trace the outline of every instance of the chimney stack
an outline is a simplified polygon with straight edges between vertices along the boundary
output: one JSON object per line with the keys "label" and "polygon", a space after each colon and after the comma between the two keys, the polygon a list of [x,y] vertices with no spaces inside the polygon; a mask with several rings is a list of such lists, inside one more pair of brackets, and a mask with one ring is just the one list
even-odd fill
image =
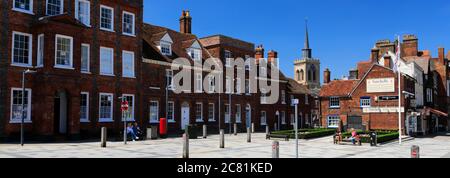
{"label": "chimney stack", "polygon": [[184,11],[183,9],[182,16],[180,18],[180,31],[181,33],[190,34],[192,33],[192,17],[190,16],[190,12],[188,11]]}
{"label": "chimney stack", "polygon": [[380,50],[379,48],[375,46],[371,51],[371,62],[374,63],[378,63],[379,58],[379,54]]}
{"label": "chimney stack", "polygon": [[418,50],[418,39],[415,35],[409,34],[403,36],[403,45],[400,46],[404,49],[402,49],[402,56],[417,56],[419,51]]}
{"label": "chimney stack", "polygon": [[264,59],[264,50],[263,45],[259,45],[255,50],[255,56],[256,64],[259,64],[259,61],[262,59]]}
{"label": "chimney stack", "polygon": [[445,49],[441,47],[439,49],[438,47],[438,51],[439,61],[442,63],[440,64],[445,64]]}
{"label": "chimney stack", "polygon": [[357,69],[353,69],[349,71],[349,79],[352,80],[356,80],[360,78],[358,78],[359,76],[359,71]]}
{"label": "chimney stack", "polygon": [[384,57],[384,67],[391,68],[391,56],[387,55]]}
{"label": "chimney stack", "polygon": [[274,66],[278,66],[278,53],[276,51],[272,50],[271,49],[268,53],[268,64],[273,64]]}
{"label": "chimney stack", "polygon": [[331,82],[331,73],[329,69],[327,67],[324,72],[324,84],[327,84]]}

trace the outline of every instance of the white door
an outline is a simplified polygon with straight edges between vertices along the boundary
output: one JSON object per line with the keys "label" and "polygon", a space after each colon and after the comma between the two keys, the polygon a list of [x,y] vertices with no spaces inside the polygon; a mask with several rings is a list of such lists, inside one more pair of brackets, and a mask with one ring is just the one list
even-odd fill
{"label": "white door", "polygon": [[181,123],[181,129],[184,130],[185,130],[187,124],[188,126],[189,124],[189,109],[190,111],[189,107],[182,107],[181,112],[182,112]]}

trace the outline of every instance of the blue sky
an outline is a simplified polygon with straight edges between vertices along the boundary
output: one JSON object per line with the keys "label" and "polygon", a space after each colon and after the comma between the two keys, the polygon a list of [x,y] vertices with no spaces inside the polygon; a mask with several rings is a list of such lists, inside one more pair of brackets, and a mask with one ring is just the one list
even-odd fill
{"label": "blue sky", "polygon": [[416,34],[419,39],[419,50],[429,49],[435,57],[439,46],[446,47],[446,52],[450,47],[450,1],[445,0],[297,0],[144,0],[144,22],[179,30],[179,18],[183,9],[190,10],[193,17],[193,33],[200,37],[216,34],[222,34],[258,44],[263,44],[267,52],[272,49],[279,52],[280,66],[283,72],[289,76],[293,77],[293,61],[301,56],[304,39],[304,20],[308,17],[310,32],[310,44],[313,51],[313,56],[321,59],[322,72],[325,68],[330,68],[332,72],[332,78],[340,78],[344,75],[348,75],[348,70],[356,66],[356,62],[369,59],[371,49],[376,41],[380,39],[394,39],[396,34]]}

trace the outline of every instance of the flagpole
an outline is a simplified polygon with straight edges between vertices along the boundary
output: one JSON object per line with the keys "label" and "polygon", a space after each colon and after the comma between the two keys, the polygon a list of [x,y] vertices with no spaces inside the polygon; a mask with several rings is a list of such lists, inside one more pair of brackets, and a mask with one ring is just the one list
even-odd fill
{"label": "flagpole", "polygon": [[397,62],[396,66],[397,64],[398,82],[398,94],[399,98],[398,103],[399,108],[398,109],[399,115],[398,113],[399,129],[399,143],[401,146],[402,142],[402,114],[401,103],[402,99],[401,82],[400,62],[401,52],[401,47],[400,36],[398,36],[398,45]]}

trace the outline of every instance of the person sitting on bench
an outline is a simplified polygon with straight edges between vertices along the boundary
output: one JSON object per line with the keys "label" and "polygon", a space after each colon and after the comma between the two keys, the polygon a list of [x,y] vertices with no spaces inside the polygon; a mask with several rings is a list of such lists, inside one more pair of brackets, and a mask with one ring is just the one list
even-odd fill
{"label": "person sitting on bench", "polygon": [[139,139],[139,137],[137,137],[133,129],[133,127],[131,123],[129,123],[127,129],[127,136],[130,135],[131,135],[133,141],[136,141],[134,140]]}
{"label": "person sitting on bench", "polygon": [[360,141],[360,137],[355,129],[352,128],[351,131],[352,129],[352,134],[351,132],[352,135],[350,139],[354,145],[357,144],[355,143]]}
{"label": "person sitting on bench", "polygon": [[141,127],[139,127],[137,122],[135,122],[132,128],[133,128],[133,131],[137,137],[142,137],[142,133],[143,134],[140,128]]}
{"label": "person sitting on bench", "polygon": [[342,141],[342,131],[341,133],[340,129],[338,129],[334,137],[334,139],[335,143],[333,144],[340,144]]}

